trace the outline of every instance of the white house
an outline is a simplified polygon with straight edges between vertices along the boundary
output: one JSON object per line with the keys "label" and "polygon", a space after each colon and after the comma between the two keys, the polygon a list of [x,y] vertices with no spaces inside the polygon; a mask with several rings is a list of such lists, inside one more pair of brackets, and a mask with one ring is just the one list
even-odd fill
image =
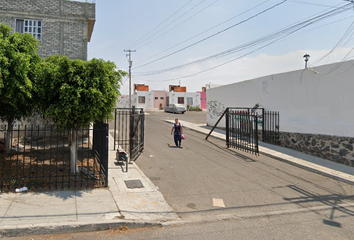
{"label": "white house", "polygon": [[185,106],[187,108],[188,104],[190,106],[196,107],[197,106],[201,107],[200,93],[184,92],[168,92],[167,95],[167,105],[170,104],[181,104]]}
{"label": "white house", "polygon": [[[137,108],[142,108],[147,111],[159,110],[161,105],[163,109],[169,104],[178,103],[184,105],[187,109],[187,105],[195,107],[197,106],[201,107],[200,93],[182,92],[174,92],[158,91],[155,90],[151,91],[138,91],[130,97],[132,101],[132,106],[135,106]],[[122,108],[129,108],[129,95],[123,95],[118,98],[117,107]]]}

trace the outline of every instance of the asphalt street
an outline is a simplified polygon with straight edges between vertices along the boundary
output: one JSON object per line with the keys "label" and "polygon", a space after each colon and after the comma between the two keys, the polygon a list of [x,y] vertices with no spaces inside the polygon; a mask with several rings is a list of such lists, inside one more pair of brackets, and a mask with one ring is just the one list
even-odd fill
{"label": "asphalt street", "polygon": [[64,234],[37,236],[11,238],[8,240],[45,240],[49,239],[62,240],[114,240],[118,239],[122,240],[131,239],[137,240],[154,239],[193,240],[211,240],[215,239],[230,240],[240,239],[245,240],[253,240],[257,239],[268,240],[282,240],[286,239],[291,240],[303,239],[310,240],[314,239],[327,240],[344,240],[353,239],[353,232],[350,228],[352,225],[352,218],[348,217],[342,216],[340,221],[343,225],[340,227],[332,227],[323,223],[323,216],[313,212],[298,214],[253,218],[224,221],[220,221],[172,226],[157,227],[151,228],[129,229],[123,227],[119,229],[113,229],[105,231],[68,234]]}
{"label": "asphalt street", "polygon": [[[252,217],[258,215],[275,214],[303,211],[310,211],[317,208],[327,208],[330,215],[332,204],[353,204],[354,186],[316,174],[265,156],[257,156],[225,148],[225,142],[212,138],[208,141],[204,140],[205,136],[185,128],[186,140],[182,142],[183,148],[168,147],[174,145],[170,133],[172,126],[162,121],[166,118],[172,119],[177,116],[183,125],[183,120],[191,121],[195,118],[197,122],[203,117],[200,113],[188,112],[184,114],[152,113],[146,118],[145,149],[144,154],[138,159],[137,164],[141,169],[153,182],[160,190],[169,204],[179,215],[183,219],[203,220],[208,219],[219,219],[235,217]],[[225,207],[215,207],[215,198],[223,201]],[[352,217],[354,212],[349,211],[348,216]]]}

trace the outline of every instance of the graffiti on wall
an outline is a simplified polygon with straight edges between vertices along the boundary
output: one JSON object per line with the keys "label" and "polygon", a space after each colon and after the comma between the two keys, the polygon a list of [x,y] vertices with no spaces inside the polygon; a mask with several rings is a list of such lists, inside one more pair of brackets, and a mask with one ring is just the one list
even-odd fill
{"label": "graffiti on wall", "polygon": [[225,105],[220,102],[216,101],[208,101],[207,104],[207,109],[208,117],[211,119],[218,119],[222,115],[226,108],[225,109]]}

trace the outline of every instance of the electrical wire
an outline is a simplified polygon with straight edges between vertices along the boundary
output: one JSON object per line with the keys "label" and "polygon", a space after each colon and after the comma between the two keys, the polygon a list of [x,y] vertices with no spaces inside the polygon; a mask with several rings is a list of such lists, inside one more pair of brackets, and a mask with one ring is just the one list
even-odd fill
{"label": "electrical wire", "polygon": [[190,3],[194,0],[191,0],[188,2],[180,8],[166,19],[163,21],[150,31],[144,35],[139,39],[133,43],[127,48],[130,48],[134,46],[134,45],[139,43],[143,38],[147,36],[158,28],[170,19],[184,8]]}
{"label": "electrical wire", "polygon": [[283,1],[272,6],[246,19],[241,21],[222,30],[213,34],[194,43],[187,46],[176,51],[166,55],[157,59],[144,64],[139,66],[135,67],[135,69],[142,68],[140,67],[146,66],[161,60],[180,52],[185,50],[196,45],[209,39],[218,35],[231,29],[248,21],[277,7],[285,3],[288,0],[283,0]]}
{"label": "electrical wire", "polygon": [[[147,36],[158,28],[165,23],[179,12],[194,0],[190,0],[171,15],[147,33],[141,37],[132,44],[125,48],[131,48],[145,37]],[[116,59],[121,58],[122,55],[122,53],[120,57],[119,55]]]}
{"label": "electrical wire", "polygon": [[156,54],[141,61],[137,62],[137,64],[144,62],[150,59],[168,51],[189,41],[211,30],[222,25],[223,24],[228,22],[246,13],[251,11],[260,6],[270,1],[271,0],[267,0],[255,6],[228,19],[216,25],[193,36],[171,47]]}
{"label": "electrical wire", "polygon": [[178,70],[194,65],[200,64],[203,62],[205,62],[232,54],[238,52],[242,51],[246,49],[271,40],[289,32],[289,31],[293,33],[303,28],[308,25],[310,25],[321,20],[323,20],[334,15],[339,14],[348,9],[337,9],[329,11],[325,14],[321,14],[306,20],[299,23],[294,24],[289,27],[255,40],[250,42],[230,49],[199,60],[185,64],[170,68],[144,73],[137,73],[137,75],[142,76],[154,75],[159,74],[170,71]]}
{"label": "electrical wire", "polygon": [[170,81],[174,80],[188,77],[196,75],[216,68],[246,56],[274,43],[279,40],[304,28],[317,22],[328,18],[341,13],[348,10],[351,3],[339,8],[324,13],[311,18],[302,22],[292,25],[289,27],[251,42],[252,43],[245,44],[232,49],[213,55],[209,57],[186,64],[170,68],[143,74],[134,74],[140,76],[144,76],[160,74],[160,73],[174,70],[183,68],[190,65],[199,63],[203,61],[209,60],[210,58],[214,58],[227,55],[262,43],[275,39],[269,43],[268,43],[253,51],[247,53],[241,56],[203,71],[202,71],[182,77],[164,80],[158,80],[161,81]]}
{"label": "electrical wire", "polygon": [[[349,40],[343,45],[345,46],[353,35],[354,31],[354,21],[353,21],[348,28],[345,33],[344,33],[340,39],[329,52],[322,57],[317,61],[313,64],[316,64],[321,61],[332,53],[333,53],[336,48],[348,37]],[[347,36],[351,35],[350,36],[350,37]]]}
{"label": "electrical wire", "polygon": [[156,32],[139,43],[138,44],[135,48],[139,48],[140,49],[154,41],[165,35],[173,30],[179,26],[186,22],[200,13],[211,6],[215,3],[219,1],[220,0],[216,0],[199,11],[188,18],[182,22],[175,26],[174,26],[165,32],[148,42],[141,46],[137,46],[140,44],[141,44],[149,39],[158,33],[165,29],[173,23],[180,19],[181,18],[186,15],[204,2],[207,0],[203,0],[200,2],[192,8],[176,19],[168,25],[164,27]]}
{"label": "electrical wire", "polygon": [[197,15],[214,4],[220,0],[215,0],[215,1],[211,3],[199,11],[182,22],[175,26],[170,29],[157,37],[153,39],[147,43],[139,47],[142,48],[147,45],[163,36],[170,32],[181,25]]}
{"label": "electrical wire", "polygon": [[[204,2],[207,0],[203,0],[201,1],[193,7],[186,12],[184,13],[176,19],[153,34],[145,39],[135,46],[135,48],[139,48],[139,45],[146,41],[157,34],[165,29],[189,13],[199,6]],[[218,1],[220,0],[216,0]]]}
{"label": "electrical wire", "polygon": [[312,3],[296,0],[290,0],[288,1],[294,3],[303,4],[317,6],[325,7],[330,8],[334,8],[336,7],[327,5]]}

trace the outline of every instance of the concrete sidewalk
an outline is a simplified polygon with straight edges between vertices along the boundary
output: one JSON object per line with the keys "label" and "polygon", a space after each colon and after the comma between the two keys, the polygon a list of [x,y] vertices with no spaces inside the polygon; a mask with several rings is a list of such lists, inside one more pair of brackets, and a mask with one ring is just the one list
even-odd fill
{"label": "concrete sidewalk", "polygon": [[[302,168],[323,175],[342,181],[346,182],[350,184],[354,184],[354,168],[333,162],[317,157],[313,156],[290,149],[261,142],[260,142],[259,150],[261,154],[277,159]],[[212,128],[203,124],[198,124],[182,121],[183,127],[193,130],[206,135],[209,133]],[[225,140],[225,131],[216,128],[210,136],[220,139]],[[173,124],[175,120],[167,120],[167,119],[163,121]]]}
{"label": "concrete sidewalk", "polygon": [[[115,164],[115,151],[113,151],[113,139],[110,135],[109,158],[109,187],[104,189],[97,189],[82,191],[64,191],[33,193],[0,193],[0,237],[6,237],[23,235],[44,234],[51,234],[78,231],[93,231],[123,226],[132,227],[148,226],[159,225],[164,222],[179,220],[178,216],[169,206],[166,202],[163,196],[157,189],[155,185],[144,175],[135,163],[129,165],[129,171],[124,173],[121,166]],[[143,187],[130,189],[126,186],[125,180],[138,180],[142,183]]]}

